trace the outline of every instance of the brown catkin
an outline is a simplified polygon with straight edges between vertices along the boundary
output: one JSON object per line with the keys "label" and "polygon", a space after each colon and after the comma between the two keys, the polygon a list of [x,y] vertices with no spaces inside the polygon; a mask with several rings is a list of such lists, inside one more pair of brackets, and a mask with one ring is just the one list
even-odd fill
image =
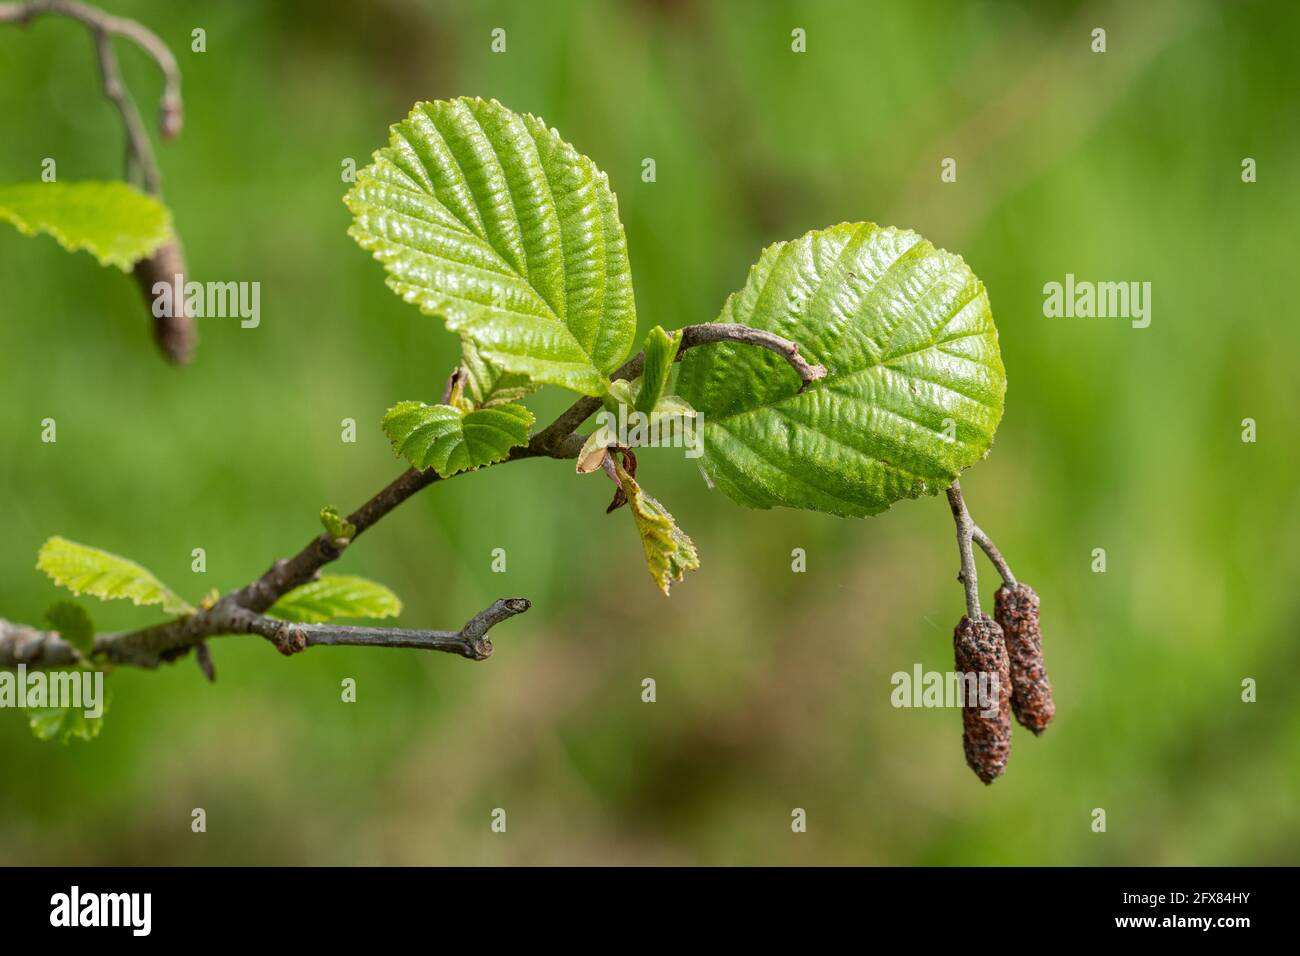
{"label": "brown catkin", "polygon": [[159,347],[170,361],[178,365],[186,364],[191,358],[197,339],[193,318],[187,311],[184,290],[185,259],[179,240],[175,239],[157,248],[153,255],[136,263],[133,272],[152,315],[157,294],[154,290],[157,283],[162,282],[176,287],[178,281],[183,294],[173,297],[171,315],[154,315],[154,335]]}
{"label": "brown catkin", "polygon": [[1025,584],[1019,583],[1013,586],[1003,585],[995,593],[995,618],[1003,630],[1010,662],[1012,689],[1012,708],[1019,723],[1037,735],[1045,729],[1054,716],[1054,705],[1043,657],[1039,615],[1040,599],[1033,589]]}
{"label": "brown catkin", "polygon": [[962,714],[964,730],[963,745],[967,763],[985,784],[990,784],[1005,771],[1010,749],[1011,737],[1010,703],[1011,693],[1010,665],[1001,628],[992,618],[982,615],[978,622],[964,615],[953,633],[956,671],[960,674],[986,675],[984,686],[992,690],[992,677],[997,677],[996,715],[987,716],[979,701],[963,701]]}

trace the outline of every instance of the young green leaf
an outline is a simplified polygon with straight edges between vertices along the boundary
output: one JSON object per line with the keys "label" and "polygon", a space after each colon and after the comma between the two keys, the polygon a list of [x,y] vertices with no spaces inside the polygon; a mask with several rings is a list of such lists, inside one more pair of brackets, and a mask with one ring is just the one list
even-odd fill
{"label": "young green leaf", "polygon": [[648,416],[652,422],[659,418],[682,418],[698,416],[698,412],[685,399],[677,395],[663,395],[658,401]]}
{"label": "young green leaf", "polygon": [[618,462],[616,456],[612,458],[617,477],[630,506],[642,543],[648,569],[663,593],[669,595],[672,583],[682,580],[686,571],[698,569],[700,565],[697,551],[691,539],[677,526],[673,517],[656,499],[644,493],[637,482]]}
{"label": "young green leaf", "polygon": [[58,601],[47,610],[45,616],[50,628],[58,633],[63,640],[74,647],[83,658],[88,657],[93,649],[94,635],[94,626],[90,617],[83,607],[70,601]]}
{"label": "young green leaf", "polygon": [[159,201],[122,182],[87,182],[65,183],[30,182],[0,185],[0,220],[7,220],[26,236],[47,233],[68,251],[87,250],[103,265],[112,265],[127,272],[136,261],[150,255],[172,237],[171,213]]}
{"label": "young green leaf", "polygon": [[326,506],[320,510],[320,519],[324,528],[334,540],[348,543],[356,535],[356,526],[342,517],[336,508],[332,506]]}
{"label": "young green leaf", "polygon": [[462,366],[466,374],[463,393],[472,408],[484,408],[519,401],[540,387],[537,383],[530,382],[527,376],[518,373],[504,372],[482,357],[470,338],[462,338]]}
{"label": "young green leaf", "polygon": [[[102,729],[104,716],[108,711],[112,693],[105,685],[99,717],[88,717],[85,710],[91,709],[83,699],[83,707],[30,707],[27,711],[30,729],[36,738],[45,741],[57,741],[65,745],[75,738],[89,742],[97,737]],[[82,670],[56,670],[43,672],[48,682],[67,680],[83,681],[89,672]]]}
{"label": "young green leaf", "polygon": [[695,417],[697,413],[689,403],[677,395],[662,395],[650,411],[638,414],[633,406],[638,405],[642,387],[642,378],[630,382],[623,380],[612,382],[604,400],[606,409],[597,415],[597,427],[587,438],[577,457],[575,469],[578,474],[592,473],[603,466],[605,449],[612,447],[639,447],[665,442],[665,436],[685,434],[684,419]]}
{"label": "young green leaf", "polygon": [[512,404],[498,405],[469,412],[447,405],[431,405],[407,400],[390,408],[382,421],[383,432],[389,437],[396,454],[418,469],[433,467],[443,477],[506,459],[512,447],[527,444],[534,415],[524,406]]}
{"label": "young green leaf", "polygon": [[336,618],[380,618],[396,616],[402,611],[401,601],[391,590],[380,584],[361,577],[346,575],[326,575],[293,590],[282,597],[266,612],[268,616],[283,620],[304,623],[323,623]]}
{"label": "young green leaf", "polygon": [[624,379],[608,382],[602,401],[607,410],[616,413],[622,404],[630,408],[634,406],[640,387],[640,378],[633,381]]}
{"label": "young green leaf", "polygon": [[804,390],[795,372],[771,351],[730,343],[689,350],[683,360],[676,390],[704,415],[704,468],[714,483],[741,504],[764,509],[780,504],[854,517],[879,513],[899,499],[937,493],[987,453],[1003,411],[1005,376],[986,291],[961,258],[938,249],[913,232],[860,223],[839,225],[767,248],[751,271],[745,287],[728,298],[718,321],[743,323],[795,340],[805,358],[826,365],[829,375]]}
{"label": "young green leaf", "polygon": [[638,411],[648,413],[653,410],[663,394],[680,345],[682,334],[680,329],[668,334],[661,326],[655,326],[647,335],[643,345],[645,359],[635,406]]}
{"label": "young green leaf", "polygon": [[474,343],[483,358],[501,370],[590,395],[603,395],[607,375],[628,355],[637,322],[626,245],[616,200],[605,175],[537,117],[515,114],[494,100],[460,98],[417,104],[406,119],[392,127],[389,145],[377,152],[344,199],[355,220],[348,233],[385,265],[390,288]]}
{"label": "young green leaf", "polygon": [[102,550],[72,542],[58,536],[50,538],[38,552],[37,568],[45,573],[57,584],[67,588],[75,594],[88,594],[104,600],[129,599],[137,606],[161,604],[164,611],[170,614],[193,614],[194,609],[150,572],[134,562]]}

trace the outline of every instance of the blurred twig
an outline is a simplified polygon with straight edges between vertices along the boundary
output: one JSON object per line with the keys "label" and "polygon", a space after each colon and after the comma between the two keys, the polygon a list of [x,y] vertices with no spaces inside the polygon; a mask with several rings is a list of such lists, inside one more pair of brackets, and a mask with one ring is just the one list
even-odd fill
{"label": "blurred twig", "polygon": [[[112,42],[114,37],[123,37],[138,45],[158,66],[164,79],[158,124],[163,139],[173,139],[183,125],[179,67],[169,48],[158,36],[138,22],[113,15],[74,0],[31,0],[20,3],[0,3],[0,23],[28,24],[35,16],[60,15],[83,23],[92,35],[104,96],[117,108],[125,133],[125,178],[151,195],[161,198],[161,177],[153,148],[136,103],[124,81]],[[169,361],[182,365],[191,358],[197,339],[193,318],[186,309],[184,297],[179,297],[167,314],[154,315],[154,337]],[[184,282],[185,264],[179,237],[173,234],[172,239],[135,266],[134,273],[147,303],[152,304],[155,283]]]}
{"label": "blurred twig", "polygon": [[[488,634],[493,626],[530,609],[532,603],[522,598],[498,599],[456,631],[422,630],[289,622],[258,614],[229,603],[195,615],[135,632],[102,634],[96,638],[94,654],[112,663],[152,668],[180,657],[193,648],[198,655],[201,668],[210,681],[216,677],[205,639],[225,635],[256,634],[270,640],[285,656],[295,654],[311,646],[326,645],[414,648],[454,653],[473,660],[485,660],[494,650]],[[0,620],[0,666],[12,667],[21,664],[37,668],[75,665],[82,658],[54,632],[40,630]]]}
{"label": "blurred twig", "polygon": [[152,58],[162,72],[164,85],[160,108],[159,127],[162,136],[169,140],[179,132],[182,120],[180,75],[176,60],[167,45],[153,32],[135,21],[115,16],[74,0],[30,0],[26,2],[0,4],[0,23],[28,24],[34,18],[44,15],[60,15],[84,23],[92,33],[105,96],[118,108],[126,132],[127,170],[129,180],[134,180],[151,194],[159,195],[160,179],[153,150],[134,100],[123,82],[111,41],[115,35],[131,40]]}

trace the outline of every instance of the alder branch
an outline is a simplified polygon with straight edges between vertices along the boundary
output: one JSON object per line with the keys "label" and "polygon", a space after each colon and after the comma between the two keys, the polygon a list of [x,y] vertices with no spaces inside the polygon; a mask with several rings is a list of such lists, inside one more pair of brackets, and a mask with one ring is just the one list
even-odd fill
{"label": "alder branch", "polygon": [[[369,528],[423,488],[456,476],[443,477],[431,468],[422,471],[409,468],[345,518],[356,528],[351,538],[343,542],[324,531],[313,538],[293,557],[277,560],[261,576],[191,615],[139,630],[96,636],[92,657],[118,664],[152,668],[183,656],[210,637],[232,634],[260,634],[288,654],[315,645],[346,645],[412,647],[453,652],[474,660],[484,660],[492,651],[485,634],[491,626],[529,608],[526,598],[501,599],[455,632],[326,625],[289,624],[265,616],[265,612],[290,591],[317,578],[322,568],[337,559]],[[769,349],[787,359],[806,384],[826,375],[825,367],[804,362],[795,343],[772,334],[740,325],[712,324],[685,327],[677,358],[690,347],[719,342],[737,342]],[[572,459],[578,456],[584,441],[575,431],[601,405],[598,399],[583,397],[504,460],[482,468],[532,458]],[[0,621],[0,667],[23,663],[31,667],[65,666],[81,660],[76,651],[56,634]],[[645,360],[641,352],[611,375],[612,381],[637,375]]]}
{"label": "alder branch", "polygon": [[[494,650],[488,634],[493,626],[530,609],[532,603],[522,597],[497,600],[456,631],[406,629],[291,622],[268,617],[231,605],[133,632],[97,636],[92,657],[114,663],[151,669],[180,657],[190,649],[206,652],[208,638],[232,635],[255,634],[264,637],[287,657],[313,646],[355,646],[411,648],[449,652],[474,660],[486,660]],[[56,633],[0,620],[0,666],[56,667],[90,663]],[[211,680],[210,656],[205,664],[200,653],[200,667]]]}
{"label": "alder branch", "polygon": [[[797,343],[769,332],[734,323],[704,323],[683,328],[681,341],[674,361],[680,361],[686,351],[699,345],[723,342],[734,342],[767,349],[784,358],[801,378],[801,390],[827,375],[827,369],[822,365],[809,363],[802,357]],[[562,442],[603,406],[598,397],[584,397],[573,404],[550,425],[535,436],[533,442],[543,453]],[[641,374],[645,357],[642,351],[610,375],[611,380],[632,379]]]}
{"label": "alder branch", "polygon": [[61,639],[57,632],[47,631],[0,619],[0,667],[15,667],[20,664],[29,664],[43,668],[50,667],[72,666],[80,662],[80,656],[72,646]]}
{"label": "alder branch", "polygon": [[246,612],[248,631],[266,637],[284,654],[290,655],[316,645],[413,648],[449,652],[474,660],[484,660],[492,654],[494,648],[487,634],[494,625],[530,609],[531,602],[523,598],[509,598],[498,600],[472,618],[458,631],[421,630],[286,622]]}
{"label": "alder branch", "polygon": [[961,557],[961,570],[957,578],[965,587],[968,612],[973,620],[978,620],[980,612],[977,577],[971,543],[978,545],[994,565],[1007,586],[1015,587],[1017,582],[1007,562],[1000,551],[988,536],[973,520],[967,508],[958,481],[954,481],[947,491],[947,496],[957,529],[958,546]]}
{"label": "alder branch", "polygon": [[[125,179],[152,195],[161,198],[161,178],[153,147],[134,99],[124,81],[113,45],[113,37],[124,37],[137,45],[156,62],[164,78],[158,131],[165,140],[178,135],[183,121],[179,68],[171,51],[158,36],[138,22],[110,14],[74,0],[31,0],[23,3],[0,3],[0,23],[28,24],[33,18],[43,15],[65,16],[86,25],[92,36],[103,93],[119,112],[125,135]],[[155,341],[169,361],[182,366],[191,359],[197,340],[194,319],[180,301],[162,315],[152,317]],[[154,284],[160,282],[172,283],[179,277],[183,285],[186,269],[179,237],[175,235],[149,257],[136,263],[133,272],[147,302],[152,303]]]}
{"label": "alder branch", "polygon": [[[258,612],[265,611],[287,592],[312,580],[322,567],[338,558],[344,550],[326,532],[315,538],[293,557],[275,562],[264,574],[232,596],[238,605]],[[546,427],[532,436],[528,445],[518,447],[501,463],[539,457],[569,459],[577,457],[584,442],[575,431],[602,406],[599,398],[585,397],[578,400]],[[800,364],[795,366],[806,384],[824,376],[827,370],[821,365],[809,365],[800,358],[797,344],[770,333],[735,324],[706,324],[685,327],[677,358],[690,348],[719,341],[733,341],[768,348],[787,358],[796,358]],[[367,529],[408,498],[436,481],[445,480],[432,469],[418,470],[410,468],[346,518],[357,528],[349,545]],[[639,374],[644,363],[643,351],[632,358],[610,376],[611,380],[627,379]]]}
{"label": "alder branch", "polygon": [[960,570],[957,579],[964,585],[968,617],[973,621],[979,621],[981,617],[981,610],[979,601],[977,573],[975,567],[972,545],[974,524],[967,510],[958,482],[954,481],[947,491],[947,496],[956,526],[956,531],[960,560]]}
{"label": "alder branch", "polygon": [[810,363],[802,357],[797,343],[770,332],[735,323],[708,323],[688,327],[683,330],[682,343],[678,351],[678,359],[686,349],[697,345],[721,342],[734,342],[760,347],[771,351],[783,358],[798,374],[802,382],[801,391],[813,382],[826,377],[827,369],[819,364]]}
{"label": "alder branch", "polygon": [[1009,588],[1017,586],[1017,581],[1003,555],[992,541],[978,525],[972,525],[972,540],[982,549],[998,571],[1004,582]]}

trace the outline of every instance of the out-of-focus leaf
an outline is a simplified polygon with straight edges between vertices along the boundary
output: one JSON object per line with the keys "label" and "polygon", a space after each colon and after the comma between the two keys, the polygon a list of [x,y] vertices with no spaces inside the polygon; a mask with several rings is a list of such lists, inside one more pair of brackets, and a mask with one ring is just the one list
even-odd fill
{"label": "out-of-focus leaf", "polygon": [[173,236],[170,211],[156,199],[143,193],[126,183],[88,181],[65,183],[30,182],[0,185],[0,219],[8,220],[26,235],[48,234],[68,251],[87,250],[102,264],[128,271],[135,262],[148,256]]}
{"label": "out-of-focus leaf", "polygon": [[344,575],[326,575],[297,588],[282,597],[266,612],[268,616],[283,620],[305,623],[321,623],[337,618],[382,618],[396,616],[401,613],[402,603],[395,593],[383,585],[358,576]]}
{"label": "out-of-focus leaf", "polygon": [[45,613],[46,620],[52,630],[57,631],[63,640],[74,647],[84,658],[88,657],[93,649],[94,635],[94,625],[87,611],[81,606],[70,601],[59,601],[52,605]]}
{"label": "out-of-focus leaf", "polygon": [[[82,707],[29,707],[26,712],[32,733],[39,739],[67,744],[74,738],[90,742],[100,734],[111,700],[111,693],[101,674],[81,669],[47,671],[41,672],[47,683],[47,696],[53,689],[56,682],[62,682],[66,690],[74,680],[83,688]],[[86,716],[89,702],[84,695],[85,682],[87,680],[98,680],[103,694],[99,717]]]}
{"label": "out-of-focus leaf", "polygon": [[56,536],[47,540],[38,553],[37,568],[45,573],[57,584],[67,588],[76,594],[88,594],[104,600],[128,599],[138,606],[160,604],[168,614],[191,614],[194,609],[148,570],[126,558]]}

